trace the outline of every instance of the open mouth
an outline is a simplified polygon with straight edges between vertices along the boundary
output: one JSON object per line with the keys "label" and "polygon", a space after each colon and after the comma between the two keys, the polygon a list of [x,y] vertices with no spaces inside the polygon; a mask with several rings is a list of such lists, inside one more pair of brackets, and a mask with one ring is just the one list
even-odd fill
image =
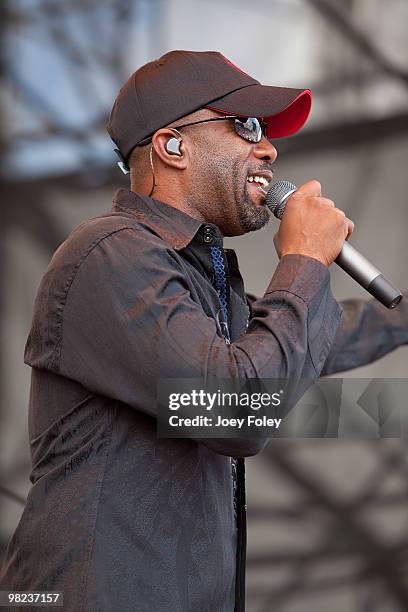
{"label": "open mouth", "polygon": [[265,205],[265,198],[269,185],[272,180],[272,176],[269,172],[268,175],[261,173],[263,174],[252,174],[248,175],[247,179],[248,192],[254,205]]}

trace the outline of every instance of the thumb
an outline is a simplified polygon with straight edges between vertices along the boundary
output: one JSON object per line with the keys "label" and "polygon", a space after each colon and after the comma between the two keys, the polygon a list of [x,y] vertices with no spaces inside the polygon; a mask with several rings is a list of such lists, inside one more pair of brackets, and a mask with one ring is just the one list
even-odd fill
{"label": "thumb", "polygon": [[281,256],[281,251],[279,245],[279,240],[278,233],[277,231],[273,237],[273,241],[275,248],[276,251],[279,258],[280,260]]}
{"label": "thumb", "polygon": [[322,193],[322,188],[320,182],[314,179],[309,181],[308,181],[300,186],[297,190],[294,195],[298,194],[311,196],[320,197]]}

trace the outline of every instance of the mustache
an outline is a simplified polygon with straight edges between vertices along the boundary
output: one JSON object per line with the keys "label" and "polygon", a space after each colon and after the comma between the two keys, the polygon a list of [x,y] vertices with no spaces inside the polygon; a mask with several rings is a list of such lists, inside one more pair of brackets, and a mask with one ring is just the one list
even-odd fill
{"label": "mustache", "polygon": [[249,171],[250,174],[254,174],[263,172],[267,172],[272,174],[273,177],[277,168],[274,165],[265,163],[261,165],[256,167],[251,167]]}

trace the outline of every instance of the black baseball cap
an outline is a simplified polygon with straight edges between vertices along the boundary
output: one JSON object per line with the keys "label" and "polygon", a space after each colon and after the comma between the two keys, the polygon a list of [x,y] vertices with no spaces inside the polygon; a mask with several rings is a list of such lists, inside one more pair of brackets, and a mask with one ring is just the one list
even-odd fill
{"label": "black baseball cap", "polygon": [[267,137],[271,139],[292,135],[303,126],[310,112],[311,106],[311,89],[300,89],[283,87],[265,86],[236,66],[221,53],[212,51],[201,52],[181,50],[175,50],[167,53],[157,60],[147,63],[131,75],[119,91],[111,112],[107,128],[123,160],[127,160],[134,147],[157,130],[193,112],[205,107],[222,113],[246,117],[254,117],[263,118],[267,125]]}

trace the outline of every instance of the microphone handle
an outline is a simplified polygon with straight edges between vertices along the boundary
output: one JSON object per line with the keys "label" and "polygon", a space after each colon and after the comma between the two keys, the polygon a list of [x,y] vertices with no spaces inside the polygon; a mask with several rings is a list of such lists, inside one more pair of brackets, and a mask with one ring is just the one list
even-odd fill
{"label": "microphone handle", "polygon": [[[341,251],[334,262],[339,266],[387,308],[392,309],[401,301],[403,294],[386,279],[377,268],[376,268],[360,253],[345,240]],[[274,215],[281,220],[285,209],[286,203],[289,198],[296,190],[295,185],[288,183],[290,190],[286,192],[284,197],[280,199],[279,204],[270,207]]]}
{"label": "microphone handle", "polygon": [[401,292],[389,281],[382,275],[380,271],[376,268],[360,253],[345,240],[341,251],[334,262],[338,265],[386,307],[393,308],[400,302],[403,296]]}

